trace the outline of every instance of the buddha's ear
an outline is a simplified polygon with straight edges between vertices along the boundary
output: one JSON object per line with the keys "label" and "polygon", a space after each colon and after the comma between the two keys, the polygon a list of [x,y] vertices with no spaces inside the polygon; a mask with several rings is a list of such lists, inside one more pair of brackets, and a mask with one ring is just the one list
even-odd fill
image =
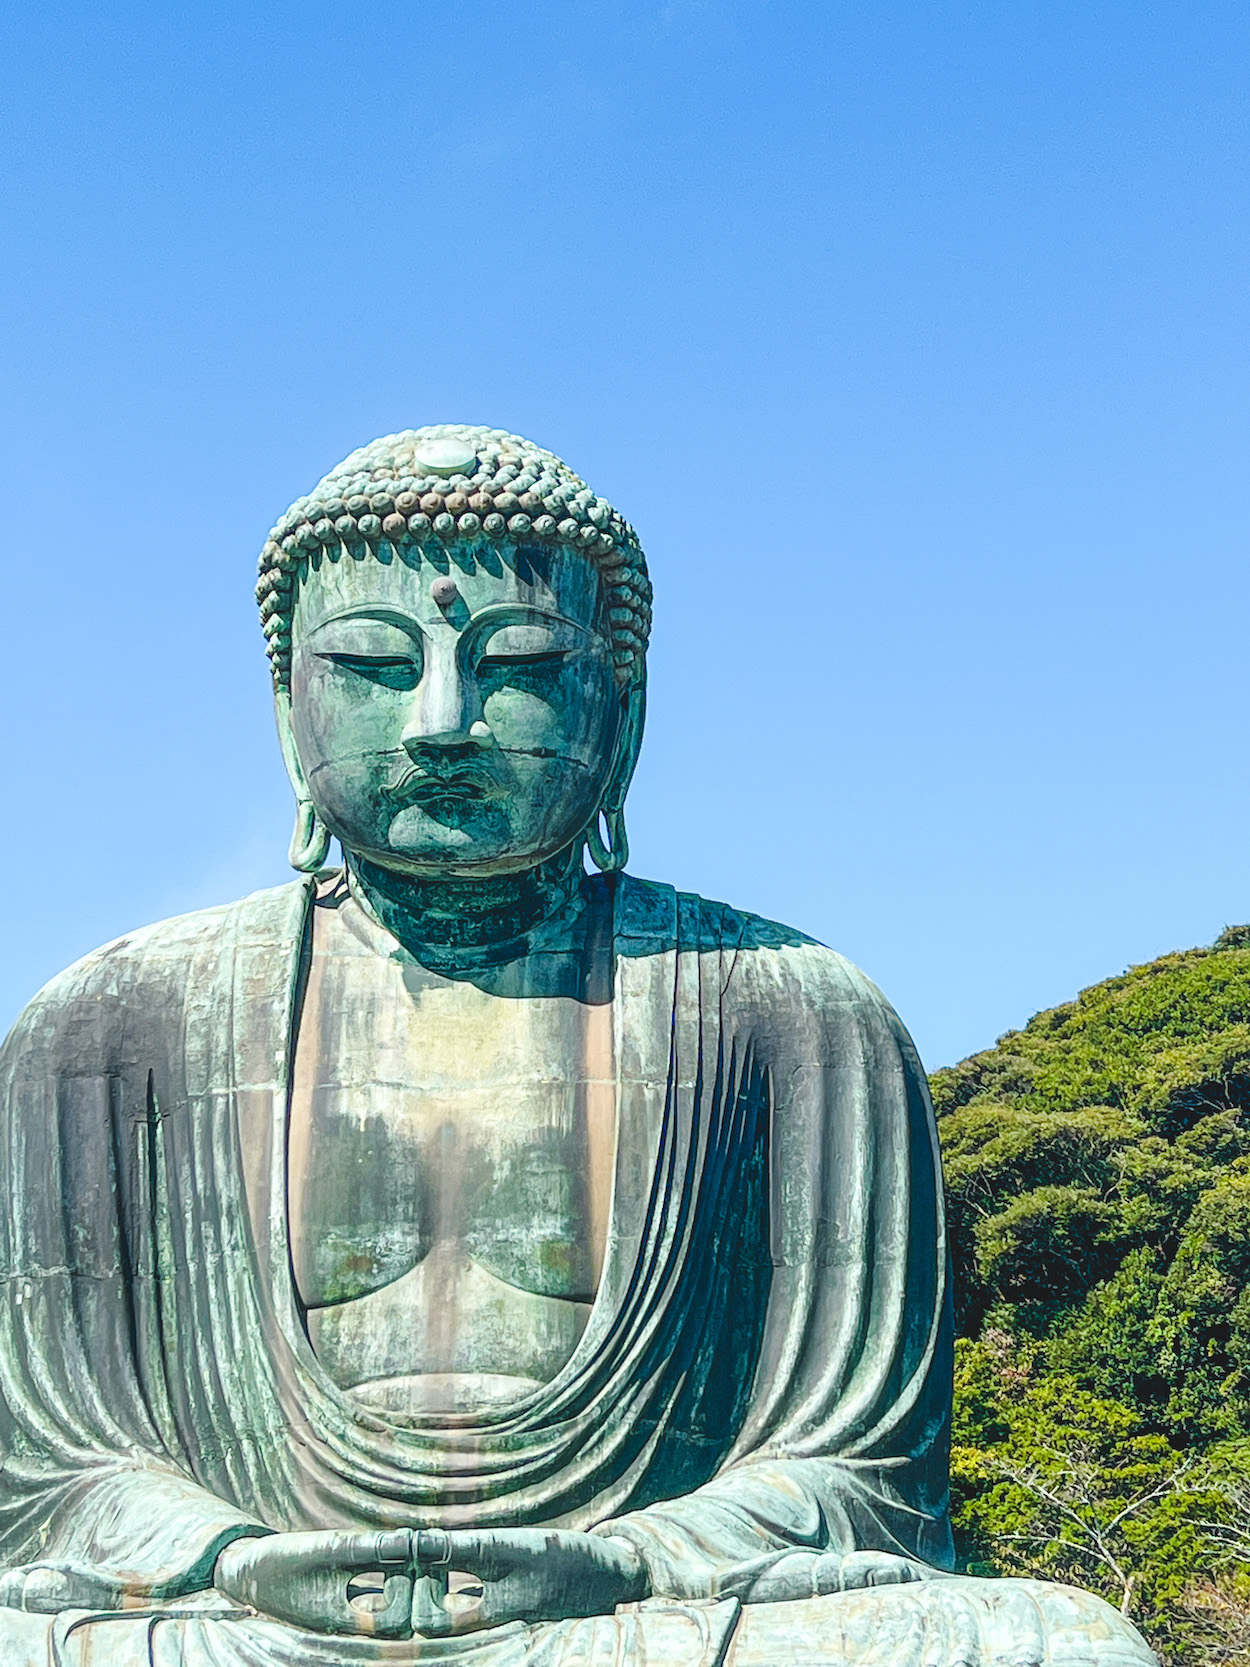
{"label": "buddha's ear", "polygon": [[[640,679],[629,685],[622,695],[622,706],[612,768],[599,806],[585,837],[592,859],[601,871],[606,873],[621,870],[628,860],[629,850],[624,818],[624,802],[639,757],[645,718],[645,681]],[[600,821],[607,836],[606,842],[600,829]]]}
{"label": "buddha's ear", "polygon": [[275,691],[275,719],[285,767],[297,800],[303,801],[310,798],[306,777],[299,758],[294,736],[291,711],[291,699],[289,689],[279,686]]}
{"label": "buddha's ear", "polygon": [[284,761],[297,802],[296,823],[289,851],[290,864],[299,872],[314,873],[324,865],[329,847],[330,835],[316,814],[296,745],[291,718],[291,703],[289,689],[279,688],[275,692],[275,717]]}
{"label": "buddha's ear", "polygon": [[604,795],[604,805],[619,808],[623,806],[638,760],[643,736],[646,700],[645,679],[641,678],[628,686],[622,697],[622,711],[613,768]]}

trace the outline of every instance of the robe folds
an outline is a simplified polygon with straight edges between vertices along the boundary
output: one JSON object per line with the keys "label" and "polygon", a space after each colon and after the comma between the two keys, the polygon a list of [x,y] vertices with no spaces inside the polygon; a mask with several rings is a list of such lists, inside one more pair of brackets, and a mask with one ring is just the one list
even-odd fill
{"label": "robe folds", "polygon": [[[315,887],[305,880],[136,932],[94,953],[49,984],[18,1022],[1,1055],[3,1209],[0,1215],[0,1602],[48,1613],[0,1618],[0,1661],[26,1661],[15,1641],[42,1625],[50,1661],[73,1662],[75,1616],[167,1606],[163,1661],[298,1662],[547,1660],[632,1660],[628,1627],[693,1628],[672,1661],[721,1661],[743,1602],[813,1598],[820,1553],[879,1549],[913,1559],[947,1588],[985,1585],[941,1578],[953,1563],[946,1495],[952,1335],[938,1150],[924,1076],[906,1033],[880,993],[845,961],[797,932],[624,875],[608,882],[612,915],[617,1144],[604,1272],[588,1325],[572,1357],[550,1382],[506,1406],[388,1421],[348,1398],[319,1366],[302,1323],[292,1277],[286,1211],[288,1093]],[[209,1584],[216,1555],[232,1538],[273,1529],[559,1525],[621,1534],[640,1548],[665,1611],[409,1644],[314,1639],[264,1622],[176,1619]],[[95,1660],[131,1663],[121,1637],[150,1623],[93,1624]]]}

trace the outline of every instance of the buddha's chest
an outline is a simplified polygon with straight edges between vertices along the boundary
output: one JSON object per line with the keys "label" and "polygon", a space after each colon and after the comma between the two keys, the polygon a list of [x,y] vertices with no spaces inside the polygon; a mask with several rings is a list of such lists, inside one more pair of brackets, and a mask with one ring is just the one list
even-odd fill
{"label": "buddha's chest", "polygon": [[363,1377],[471,1372],[542,1380],[568,1355],[598,1286],[614,1155],[615,1101],[610,1007],[560,997],[502,998],[377,953],[334,922],[325,922],[313,959],[297,1042],[288,1149],[289,1220],[293,1270],[315,1344],[339,1381],[356,1376],[350,1356],[364,1363]]}
{"label": "buddha's chest", "polygon": [[[294,1101],[288,1156],[293,1260],[301,1298],[310,1307],[346,1301],[391,1282],[425,1259],[436,1246],[454,1243],[494,1275],[523,1289],[586,1301],[594,1296],[604,1225],[600,1206],[612,1136],[594,1102],[598,1085],[587,1078],[578,1037],[534,1035],[529,1014],[510,1014],[518,1029],[507,1060],[454,1044],[450,1012],[431,1016],[425,1039],[418,1024],[407,1059],[378,1057],[390,1051],[362,1045],[322,1052],[317,1084]],[[438,1069],[439,1043],[452,1042],[445,1066],[461,1065],[466,1080],[456,1082]],[[481,1017],[468,1003],[461,1020],[467,1036]]]}

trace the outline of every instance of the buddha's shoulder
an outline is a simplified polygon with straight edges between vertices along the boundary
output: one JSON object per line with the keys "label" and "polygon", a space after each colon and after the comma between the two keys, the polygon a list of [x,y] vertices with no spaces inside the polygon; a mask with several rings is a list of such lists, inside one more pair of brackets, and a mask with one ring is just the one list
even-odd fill
{"label": "buddha's shoulder", "polygon": [[95,1004],[139,1001],[157,985],[184,984],[201,970],[214,966],[228,946],[271,945],[276,953],[289,953],[307,906],[309,882],[303,878],[227,903],[185,913],[127,932],[95,949],[50,980],[31,1000],[14,1029],[14,1038],[24,1027],[81,1012],[83,1002]]}
{"label": "buddha's shoulder", "polygon": [[804,932],[745,909],[632,876],[623,876],[618,899],[618,942],[627,954],[661,953],[675,949],[688,953],[710,953],[728,957],[727,972],[737,983],[760,982],[804,992],[807,998],[821,1002],[846,1001],[889,1007],[880,991],[851,961]]}

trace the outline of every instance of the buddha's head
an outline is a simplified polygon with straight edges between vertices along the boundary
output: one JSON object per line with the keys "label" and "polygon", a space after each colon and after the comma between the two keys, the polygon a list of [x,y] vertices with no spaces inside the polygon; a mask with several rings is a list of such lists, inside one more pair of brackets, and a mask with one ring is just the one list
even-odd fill
{"label": "buddha's head", "polygon": [[622,807],[641,741],[651,589],[633,530],[553,455],[501,430],[441,425],[389,436],[355,452],[285,513],[262,552],[258,597],[273,670],[279,730],[299,809],[291,862],[308,871],[323,863],[331,834],[351,853],[396,872],[421,877],[495,875],[529,869],[585,841],[600,868],[620,867],[626,855]]}

